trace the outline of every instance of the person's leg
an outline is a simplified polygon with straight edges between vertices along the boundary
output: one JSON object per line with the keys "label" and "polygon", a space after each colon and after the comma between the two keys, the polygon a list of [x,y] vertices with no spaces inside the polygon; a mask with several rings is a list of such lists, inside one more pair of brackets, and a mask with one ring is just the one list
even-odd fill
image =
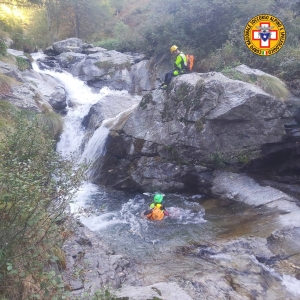
{"label": "person's leg", "polygon": [[169,85],[170,81],[171,82],[173,75],[173,71],[169,71],[169,72],[165,74],[165,79],[164,83],[167,85]]}

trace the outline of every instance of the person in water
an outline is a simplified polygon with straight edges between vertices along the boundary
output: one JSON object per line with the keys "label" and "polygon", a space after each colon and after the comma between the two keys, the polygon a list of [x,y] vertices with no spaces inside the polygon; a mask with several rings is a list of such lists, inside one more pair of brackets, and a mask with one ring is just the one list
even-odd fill
{"label": "person in water", "polygon": [[164,203],[163,195],[161,194],[155,194],[153,201],[150,205],[148,210],[145,211],[144,214],[148,219],[153,220],[161,220],[165,217],[163,216],[169,216],[169,213],[165,210]]}

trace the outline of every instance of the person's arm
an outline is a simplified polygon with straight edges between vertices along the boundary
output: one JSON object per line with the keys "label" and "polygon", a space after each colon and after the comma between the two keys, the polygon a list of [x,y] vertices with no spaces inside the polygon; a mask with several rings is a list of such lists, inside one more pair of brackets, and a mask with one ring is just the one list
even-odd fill
{"label": "person's arm", "polygon": [[147,215],[151,213],[152,211],[152,209],[149,209],[145,211],[144,214],[145,215]]}
{"label": "person's arm", "polygon": [[166,216],[169,216],[169,214],[166,210],[163,204],[161,207],[161,211],[162,209],[164,213]]}

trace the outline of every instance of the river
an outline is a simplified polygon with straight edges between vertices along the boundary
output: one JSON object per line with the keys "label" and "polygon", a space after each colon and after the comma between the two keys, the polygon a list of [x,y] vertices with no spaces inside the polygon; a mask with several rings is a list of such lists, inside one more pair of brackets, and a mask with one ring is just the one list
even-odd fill
{"label": "river", "polygon": [[[152,196],[120,192],[107,187],[97,186],[87,180],[82,186],[71,205],[72,212],[78,216],[83,224],[96,233],[116,252],[130,257],[138,268],[136,285],[147,285],[164,281],[175,281],[195,299],[300,299],[300,282],[289,272],[285,273],[278,266],[268,264],[259,259],[260,256],[267,256],[267,250],[259,250],[262,245],[267,248],[263,241],[276,229],[273,211],[263,208],[254,208],[238,203],[217,199],[206,199],[203,195],[185,194],[165,194],[165,203],[170,216],[159,222],[151,222],[141,216],[152,200]],[[68,95],[68,112],[65,118],[65,126],[56,150],[65,155],[76,153],[78,161],[88,160],[92,161],[105,153],[105,141],[111,125],[121,115],[118,113],[103,122],[90,139],[83,145],[84,131],[82,122],[92,105],[100,102],[109,107],[109,101],[105,102],[107,95],[118,97],[127,91],[113,91],[103,87],[97,94],[80,80],[65,72],[41,71],[34,62],[34,70],[54,77],[63,84]],[[128,109],[129,113],[137,104],[137,99],[133,99],[132,105]]]}

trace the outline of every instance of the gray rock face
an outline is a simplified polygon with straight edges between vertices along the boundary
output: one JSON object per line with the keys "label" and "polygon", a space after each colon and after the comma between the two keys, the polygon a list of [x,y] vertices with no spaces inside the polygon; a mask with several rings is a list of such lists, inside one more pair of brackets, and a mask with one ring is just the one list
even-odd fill
{"label": "gray rock face", "polygon": [[[201,192],[208,189],[211,176],[211,170],[225,165],[242,165],[260,156],[262,145],[280,142],[285,134],[284,128],[286,104],[265,92],[258,87],[244,82],[230,79],[219,73],[198,74],[194,73],[182,75],[174,79],[172,85],[167,92],[157,90],[144,96],[138,107],[128,120],[120,133],[109,136],[107,148],[107,161],[111,164],[109,170],[119,170],[106,178],[109,184],[116,184],[118,188],[157,189],[168,191],[185,190],[193,188],[199,188]],[[104,168],[108,168],[108,163],[104,162]]]}
{"label": "gray rock face", "polygon": [[88,55],[85,60],[71,67],[70,71],[74,76],[78,77],[84,81],[87,81],[88,84],[93,87],[100,88],[107,86],[114,89],[121,90],[129,90],[131,82],[129,73],[131,66],[130,60],[130,56],[125,54],[120,53],[116,51],[103,51]]}
{"label": "gray rock face", "polygon": [[249,205],[258,206],[265,205],[269,207],[285,210],[290,212],[296,210],[298,210],[296,204],[295,206],[296,199],[274,188],[267,186],[261,186],[247,175],[228,172],[216,172],[216,175],[213,181],[212,191],[215,196],[220,197],[224,199],[229,199],[240,202],[243,202]]}
{"label": "gray rock face", "polygon": [[37,94],[34,92],[34,88],[29,84],[28,83],[24,83],[24,84],[14,86],[12,89],[11,94],[6,96],[2,97],[2,99],[7,100],[14,105],[18,107],[23,109],[32,111],[41,112],[42,110],[40,105],[38,105],[39,103],[38,98]]}
{"label": "gray rock face", "polygon": [[29,63],[30,66],[31,64],[31,63],[28,57],[26,56],[25,55],[23,51],[16,50],[12,49],[7,49],[7,53],[16,57],[19,57],[25,60]]}
{"label": "gray rock face", "polygon": [[132,262],[125,257],[117,254],[111,249],[92,232],[85,227],[79,225],[73,236],[66,241],[64,245],[64,250],[66,254],[66,269],[62,273],[65,283],[68,284],[71,290],[75,294],[80,294],[84,292],[94,293],[102,287],[107,286],[114,289],[118,289],[125,280],[129,283],[134,282],[135,275],[133,273],[129,273]]}
{"label": "gray rock face", "polygon": [[149,91],[158,86],[157,77],[153,60],[145,60],[145,56],[141,54],[127,53],[122,53],[112,50],[107,50],[103,48],[85,44],[79,39],[72,38],[55,43],[43,52],[48,55],[54,55],[53,61],[46,59],[39,61],[41,67],[57,68],[57,65],[84,81],[93,88],[100,89],[105,86],[117,90],[126,90],[132,93],[140,93],[144,91]]}
{"label": "gray rock face", "polygon": [[129,297],[125,299],[138,300],[151,299],[150,296],[153,299],[174,300],[193,300],[189,295],[174,282],[162,282],[147,286],[142,287],[136,286],[124,286],[117,294],[118,297]]}
{"label": "gray rock face", "polygon": [[43,97],[45,102],[49,103],[56,112],[59,113],[64,114],[67,105],[66,100],[67,95],[63,85],[50,76],[48,75],[40,74],[33,71],[27,71],[22,74],[27,80],[34,84],[39,92]]}
{"label": "gray rock face", "polygon": [[15,79],[20,82],[22,82],[25,80],[22,77],[21,73],[16,66],[2,62],[1,60],[0,63],[0,73],[6,76],[11,77]]}
{"label": "gray rock face", "polygon": [[54,51],[60,54],[64,52],[73,52],[78,53],[82,52],[82,47],[83,43],[82,40],[81,40],[77,38],[71,38],[53,43],[52,48],[53,46]]}
{"label": "gray rock face", "polygon": [[86,55],[81,53],[65,52],[56,57],[61,67],[67,69],[71,67],[73,65],[82,61],[86,58]]}
{"label": "gray rock face", "polygon": [[66,106],[66,93],[62,85],[49,76],[40,74],[32,70],[27,70],[22,72],[15,66],[0,62],[0,72],[4,78],[4,82],[1,87],[0,92],[0,96],[2,100],[6,100],[18,107],[28,110],[39,112],[46,110],[51,111],[52,107],[56,112],[63,113]]}

